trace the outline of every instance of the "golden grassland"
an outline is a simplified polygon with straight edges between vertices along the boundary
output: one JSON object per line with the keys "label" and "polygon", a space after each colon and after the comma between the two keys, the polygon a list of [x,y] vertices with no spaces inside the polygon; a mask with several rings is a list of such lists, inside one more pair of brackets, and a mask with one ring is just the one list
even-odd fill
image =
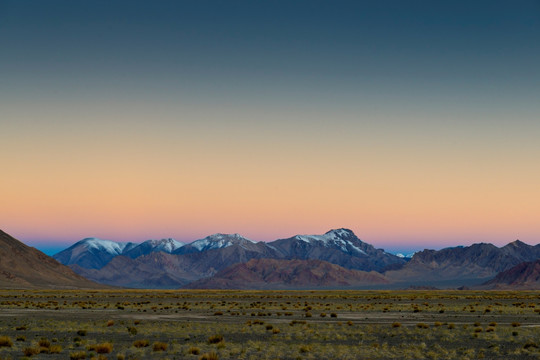
{"label": "golden grassland", "polygon": [[182,290],[176,291],[134,290],[82,291],[59,291],[0,290],[0,359],[213,359],[513,359],[540,358],[540,292],[523,291],[236,291]]}

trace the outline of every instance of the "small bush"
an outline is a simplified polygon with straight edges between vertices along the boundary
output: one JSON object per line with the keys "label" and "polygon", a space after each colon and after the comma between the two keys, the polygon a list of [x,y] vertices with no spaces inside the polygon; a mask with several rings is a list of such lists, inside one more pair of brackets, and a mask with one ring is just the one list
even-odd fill
{"label": "small bush", "polygon": [[49,353],[53,354],[57,354],[61,352],[62,351],[62,347],[59,345],[54,345],[49,348]]}
{"label": "small bush", "polygon": [[497,325],[497,323],[495,322],[490,322],[488,325],[492,327],[498,326]]}
{"label": "small bush", "polygon": [[40,353],[40,348],[34,347],[27,347],[22,350],[24,355],[28,357],[30,357],[34,355],[36,355]]}
{"label": "small bush", "polygon": [[326,312],[325,314],[324,312],[320,314],[320,317],[326,317]]}
{"label": "small bush", "polygon": [[133,346],[137,348],[148,347],[149,345],[149,341],[145,339],[142,339],[134,341]]}
{"label": "small bush", "polygon": [[86,352],[82,351],[78,351],[80,352],[76,352],[70,353],[70,360],[81,360],[86,359],[87,355]]}
{"label": "small bush", "polygon": [[273,329],[273,325],[269,324],[267,324],[265,328],[267,329],[265,330],[272,330]]}
{"label": "small bush", "polygon": [[113,326],[115,322],[113,320],[109,320],[106,325],[108,327],[109,327]]}
{"label": "small bush", "polygon": [[218,355],[214,352],[209,352],[211,353],[204,353],[204,354],[200,356],[199,360],[219,360],[219,359]]}
{"label": "small bush", "polygon": [[154,352],[161,351],[166,351],[168,346],[167,343],[159,342],[155,342],[153,345],[153,350]]}
{"label": "small bush", "polygon": [[132,327],[131,326],[127,327],[128,334],[129,332],[131,335],[135,335],[139,332],[138,331],[136,327]]}
{"label": "small bush", "polygon": [[117,356],[117,360],[125,360],[125,355],[121,354],[118,354]]}
{"label": "small bush", "polygon": [[26,337],[24,336],[18,336],[16,339],[16,341],[24,341],[22,342],[26,341]]}
{"label": "small bush", "polygon": [[455,324],[453,323],[449,323],[448,325],[448,329],[455,329]]}
{"label": "small bush", "polygon": [[333,312],[333,314],[332,312],[330,316],[333,318],[337,318],[337,314]]}
{"label": "small bush", "polygon": [[429,327],[429,325],[424,323],[419,323],[415,326],[418,328],[423,329],[428,329]]}
{"label": "small bush", "polygon": [[41,338],[38,343],[38,344],[40,347],[49,348],[50,346],[50,341],[45,338]]}
{"label": "small bush", "polygon": [[401,327],[402,324],[399,322],[394,322],[393,324],[392,322],[392,327],[395,328]]}
{"label": "small bush", "polygon": [[276,328],[273,328],[272,331],[273,334],[279,334],[280,333],[280,329]]}
{"label": "small bush", "polygon": [[22,331],[27,330],[27,328],[24,324],[23,326],[16,327],[17,332],[18,331]]}
{"label": "small bush", "polygon": [[223,312],[221,311],[216,311],[214,314],[214,316],[222,316],[223,314]]}
{"label": "small bush", "polygon": [[513,327],[518,327],[522,325],[518,322],[512,322],[511,325]]}
{"label": "small bush", "polygon": [[82,336],[86,336],[87,334],[87,330],[78,330],[77,333],[77,335]]}
{"label": "small bush", "polygon": [[218,343],[224,340],[223,336],[221,334],[217,334],[217,335],[210,336],[207,343],[214,344]]}
{"label": "small bush", "polygon": [[113,348],[113,345],[110,343],[101,343],[103,344],[99,344],[95,345],[95,351],[99,354],[104,354],[111,353]]}
{"label": "small bush", "polygon": [[0,337],[0,347],[11,347],[13,346],[13,342],[12,341],[9,337],[5,336],[1,336],[3,337]]}
{"label": "small bush", "polygon": [[201,354],[200,353],[200,349],[197,347],[193,347],[193,346],[188,349],[188,354],[197,355]]}
{"label": "small bush", "polygon": [[306,345],[302,345],[301,347],[300,345],[299,352],[302,353],[306,353],[310,351],[311,349],[310,347]]}

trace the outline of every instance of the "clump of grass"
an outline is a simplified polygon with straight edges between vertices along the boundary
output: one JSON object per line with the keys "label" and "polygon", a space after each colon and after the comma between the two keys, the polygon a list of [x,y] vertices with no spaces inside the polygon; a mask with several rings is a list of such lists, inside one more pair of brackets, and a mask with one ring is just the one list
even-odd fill
{"label": "clump of grass", "polygon": [[273,328],[272,331],[273,334],[278,334],[280,333],[280,329],[278,328]]}
{"label": "clump of grass", "polygon": [[168,345],[167,343],[159,342],[155,342],[153,345],[153,350],[154,352],[161,351],[166,351],[168,347]]}
{"label": "clump of grass", "polygon": [[448,329],[455,329],[455,324],[453,323],[449,323],[448,325]]}
{"label": "clump of grass", "polygon": [[402,324],[399,322],[394,322],[393,324],[392,322],[392,327],[395,328],[401,327]]}
{"label": "clump of grass", "polygon": [[223,312],[221,311],[216,311],[214,314],[214,316],[222,316],[223,314]]}
{"label": "clump of grass", "polygon": [[214,352],[209,352],[211,353],[204,353],[204,354],[200,356],[199,360],[219,360],[219,359],[218,355]]}
{"label": "clump of grass", "polygon": [[110,327],[114,325],[116,323],[112,320],[109,320],[106,325],[108,327]]}
{"label": "clump of grass", "polygon": [[188,354],[197,355],[201,354],[200,353],[200,349],[197,347],[193,347],[193,346],[188,349]]}
{"label": "clump of grass", "polygon": [[321,314],[320,312],[320,317],[324,317],[322,318],[326,317],[326,313],[322,312]]}
{"label": "clump of grass", "polygon": [[539,348],[538,343],[537,345],[534,341],[530,340],[526,342],[523,347],[524,349],[528,349],[532,348],[536,349]]}
{"label": "clump of grass", "polygon": [[82,329],[77,331],[77,335],[82,336],[86,336],[87,334],[87,330],[84,330]]}
{"label": "clump of grass", "polygon": [[267,329],[265,330],[272,330],[273,329],[273,325],[269,324],[267,324],[265,328]]}
{"label": "clump of grass", "polygon": [[493,321],[494,322],[490,322],[488,325],[492,327],[498,326],[497,325],[497,323]]}
{"label": "clump of grass", "polygon": [[428,329],[429,327],[429,325],[424,323],[419,323],[415,326],[418,328],[423,329]]}
{"label": "clump of grass", "polygon": [[13,342],[10,338],[6,336],[2,336],[1,338],[0,336],[0,347],[11,347],[13,346]]}
{"label": "clump of grass", "polygon": [[22,342],[26,341],[26,337],[24,336],[17,336],[16,341],[24,341]]}
{"label": "clump of grass", "polygon": [[133,346],[137,348],[148,347],[149,345],[149,341],[145,339],[141,339],[134,341]]}
{"label": "clump of grass", "polygon": [[310,351],[311,351],[311,350],[310,346],[306,345],[302,345],[301,347],[300,345],[299,352],[302,353],[306,353]]}
{"label": "clump of grass", "polygon": [[131,326],[127,327],[127,331],[132,335],[136,335],[138,332],[137,328],[133,326],[134,327]]}
{"label": "clump of grass", "polygon": [[121,354],[118,354],[117,356],[117,360],[125,360],[125,355]]}
{"label": "clump of grass", "polygon": [[110,343],[106,342],[101,344],[91,345],[87,347],[87,350],[93,350],[97,352],[99,354],[104,354],[111,353],[113,348],[113,345]]}
{"label": "clump of grass", "polygon": [[16,327],[17,332],[18,331],[22,331],[27,330],[27,328],[24,324],[23,326]]}
{"label": "clump of grass", "polygon": [[49,353],[53,354],[57,354],[61,352],[62,350],[62,346],[58,345],[54,345],[49,348]]}
{"label": "clump of grass", "polygon": [[337,318],[337,314],[334,312],[333,312],[329,315],[333,318]]}
{"label": "clump of grass", "polygon": [[86,352],[82,351],[78,351],[80,352],[74,352],[70,353],[70,360],[81,360],[86,359],[87,355]]}
{"label": "clump of grass", "polygon": [[220,342],[224,340],[224,337],[220,334],[216,334],[218,335],[213,335],[208,338],[208,343],[213,344],[219,343]]}
{"label": "clump of grass", "polygon": [[22,351],[25,356],[30,357],[34,355],[40,354],[40,348],[36,347],[26,347],[28,348],[24,348]]}
{"label": "clump of grass", "polygon": [[45,348],[50,348],[50,344],[51,345],[49,340],[45,338],[41,338],[38,343],[39,346]]}
{"label": "clump of grass", "polygon": [[518,322],[512,322],[511,325],[513,327],[518,327],[522,325]]}

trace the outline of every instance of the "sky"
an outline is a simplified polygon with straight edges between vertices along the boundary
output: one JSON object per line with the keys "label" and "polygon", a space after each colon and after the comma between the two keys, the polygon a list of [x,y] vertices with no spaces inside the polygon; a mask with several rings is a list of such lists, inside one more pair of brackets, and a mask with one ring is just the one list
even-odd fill
{"label": "sky", "polygon": [[98,1],[52,1],[0,0],[0,228],[26,243],[50,252],[91,236],[120,241],[137,241],[167,237],[189,242],[214,233],[239,233],[256,241],[269,241],[298,234],[320,234],[334,228],[350,228],[364,241],[393,252],[490,242],[500,246],[517,239],[533,245],[540,242],[540,140],[540,1],[397,1],[234,1]]}

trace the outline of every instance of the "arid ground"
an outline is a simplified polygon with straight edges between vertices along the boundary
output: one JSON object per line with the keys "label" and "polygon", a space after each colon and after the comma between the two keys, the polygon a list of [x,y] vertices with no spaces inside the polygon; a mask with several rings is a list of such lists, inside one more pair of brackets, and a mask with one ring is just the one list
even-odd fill
{"label": "arid ground", "polygon": [[119,290],[103,291],[59,291],[1,290],[0,295],[0,359],[36,358],[41,359],[348,359],[517,359],[540,358],[540,292],[418,291],[144,291]]}

